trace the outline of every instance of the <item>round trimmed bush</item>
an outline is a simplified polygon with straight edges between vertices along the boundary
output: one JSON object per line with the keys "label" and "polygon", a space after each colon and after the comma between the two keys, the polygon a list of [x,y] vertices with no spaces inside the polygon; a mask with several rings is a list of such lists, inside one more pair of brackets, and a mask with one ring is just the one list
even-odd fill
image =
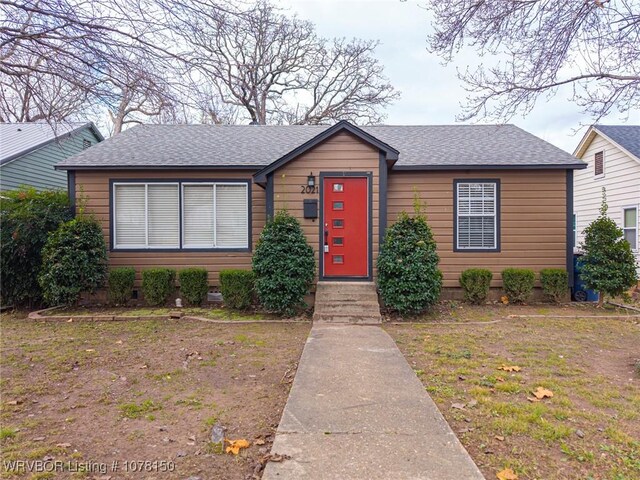
{"label": "round trimmed bush", "polygon": [[256,276],[255,283],[255,290],[262,305],[268,310],[287,315],[293,315],[297,309],[304,306],[304,297],[308,292],[315,274],[315,263],[313,249],[308,244],[298,220],[285,211],[279,211],[272,220],[268,221],[262,232],[253,256],[253,270]]}
{"label": "round trimmed bush", "polygon": [[380,293],[386,307],[402,314],[414,314],[423,311],[437,302],[440,296],[442,285],[442,274],[438,268],[439,257],[436,252],[436,243],[430,228],[424,216],[419,214],[412,217],[403,212],[399,217],[398,221],[388,229],[378,259],[378,285]]}
{"label": "round trimmed bush", "polygon": [[482,304],[486,302],[490,289],[490,285],[493,275],[490,270],[478,268],[473,268],[465,270],[461,274],[459,280],[461,287],[463,288],[465,301],[474,304]]}
{"label": "round trimmed bush", "polygon": [[175,270],[168,268],[159,267],[147,269],[142,271],[142,290],[146,303],[151,306],[158,306],[166,304],[175,289]]}
{"label": "round trimmed bush", "polygon": [[503,288],[510,302],[515,303],[524,303],[530,296],[533,290],[535,279],[535,273],[531,269],[508,268],[502,271]]}
{"label": "round trimmed bush", "polygon": [[208,279],[208,271],[204,268],[194,267],[192,268],[186,268],[179,271],[180,293],[181,297],[190,305],[195,306],[200,306],[204,301],[209,290]]}
{"label": "round trimmed bush", "polygon": [[549,268],[540,270],[540,280],[544,293],[555,302],[558,303],[567,298],[568,290],[568,275],[567,270],[555,268]]}
{"label": "round trimmed bush", "polygon": [[131,298],[133,293],[135,278],[135,269],[132,267],[119,267],[110,270],[108,280],[108,294],[110,302],[116,305],[126,305]]}
{"label": "round trimmed bush", "polygon": [[230,269],[220,271],[220,288],[225,305],[234,309],[247,309],[253,303],[255,276],[254,272],[248,270]]}
{"label": "round trimmed bush", "polygon": [[100,224],[92,218],[84,217],[79,217],[61,225],[56,231],[50,234],[42,253],[42,267],[38,280],[43,292],[44,299],[50,305],[70,305],[76,302],[82,292],[94,293],[98,288],[104,286],[107,276],[107,253],[103,233]]}

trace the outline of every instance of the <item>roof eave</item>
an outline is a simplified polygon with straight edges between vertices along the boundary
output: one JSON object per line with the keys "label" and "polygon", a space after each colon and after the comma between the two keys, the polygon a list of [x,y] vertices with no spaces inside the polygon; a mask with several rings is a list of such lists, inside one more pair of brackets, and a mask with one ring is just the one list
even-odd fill
{"label": "roof eave", "polygon": [[396,165],[394,168],[395,171],[411,171],[434,170],[523,170],[556,169],[564,170],[571,169],[576,169],[578,170],[587,168],[587,164],[583,162],[579,163],[565,164],[517,164],[505,165],[491,164],[479,165],[475,164],[437,165]]}
{"label": "roof eave", "polygon": [[345,120],[342,120],[322,132],[271,163],[254,174],[254,181],[260,185],[265,185],[269,174],[293,160],[341,131],[346,131],[375,147],[384,153],[387,161],[396,162],[399,157],[399,151],[356,126]]}
{"label": "roof eave", "polygon": [[254,171],[263,168],[263,165],[63,165],[54,165],[55,170],[66,170],[70,171],[79,170],[146,170],[151,169],[156,170],[245,170]]}

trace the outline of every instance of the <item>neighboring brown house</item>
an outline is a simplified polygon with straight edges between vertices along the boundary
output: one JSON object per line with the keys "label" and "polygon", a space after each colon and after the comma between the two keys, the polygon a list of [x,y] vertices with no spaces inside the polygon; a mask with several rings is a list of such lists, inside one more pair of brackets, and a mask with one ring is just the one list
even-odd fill
{"label": "neighboring brown house", "polygon": [[501,287],[501,271],[507,267],[543,268],[572,266],[572,198],[573,170],[586,167],[582,161],[513,125],[491,126],[379,126],[357,127],[344,121],[331,126],[271,126],[143,125],[131,129],[58,164],[59,169],[67,170],[77,195],[85,195],[87,211],[94,212],[103,225],[111,266],[132,265],[139,271],[152,266],[206,266],[211,286],[216,288],[220,269],[251,267],[251,254],[268,217],[280,209],[286,209],[300,220],[308,240],[315,250],[320,279],[375,280],[377,255],[387,226],[395,221],[402,210],[412,213],[415,195],[426,204],[426,213],[436,239],[446,288],[457,288],[460,272],[469,267],[485,267],[494,271],[493,287]]}

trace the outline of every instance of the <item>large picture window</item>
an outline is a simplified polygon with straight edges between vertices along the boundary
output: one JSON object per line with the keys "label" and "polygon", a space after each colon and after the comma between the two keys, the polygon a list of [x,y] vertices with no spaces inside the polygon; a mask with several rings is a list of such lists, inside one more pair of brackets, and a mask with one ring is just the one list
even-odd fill
{"label": "large picture window", "polygon": [[499,184],[497,180],[485,181],[454,181],[455,223],[455,250],[461,251],[470,250],[499,251]]}
{"label": "large picture window", "polygon": [[139,183],[129,182],[113,183],[112,201],[113,205],[113,249],[120,249],[249,249],[249,186],[247,182],[178,182],[157,182]]}

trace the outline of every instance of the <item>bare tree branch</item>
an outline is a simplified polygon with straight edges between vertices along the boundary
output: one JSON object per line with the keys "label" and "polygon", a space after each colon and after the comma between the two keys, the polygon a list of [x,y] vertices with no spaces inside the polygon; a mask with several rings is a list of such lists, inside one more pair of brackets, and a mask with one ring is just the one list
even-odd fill
{"label": "bare tree branch", "polygon": [[428,37],[430,51],[437,53],[449,63],[464,46],[474,48],[481,57],[491,56],[502,60],[489,67],[484,66],[459,72],[469,94],[460,118],[466,120],[476,117],[486,117],[505,122],[518,112],[528,113],[541,95],[554,95],[562,85],[571,85],[573,92],[571,100],[578,104],[596,121],[615,109],[622,113],[628,113],[640,108],[640,0],[444,0],[437,2],[428,2],[427,7],[434,15],[435,32]]}

